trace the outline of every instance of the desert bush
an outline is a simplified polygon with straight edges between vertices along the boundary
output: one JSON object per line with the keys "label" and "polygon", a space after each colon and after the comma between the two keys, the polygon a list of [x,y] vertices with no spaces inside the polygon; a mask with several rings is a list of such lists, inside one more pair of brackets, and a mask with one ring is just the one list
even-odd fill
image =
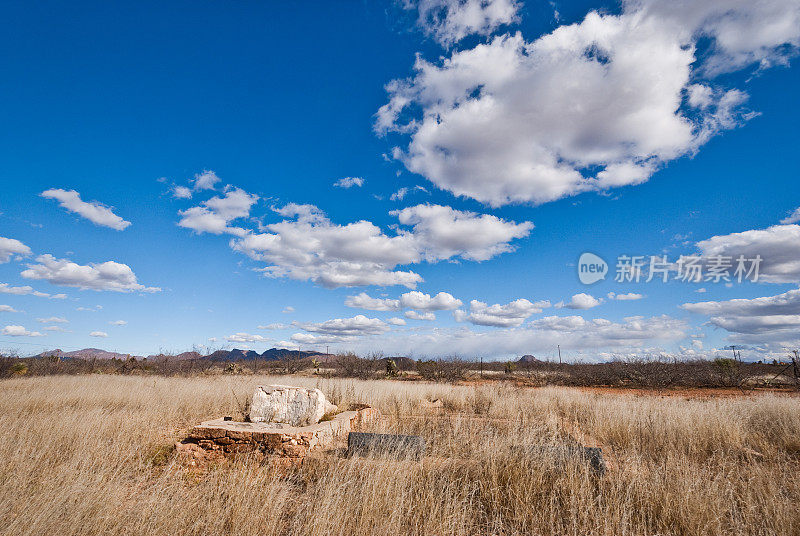
{"label": "desert bush", "polygon": [[377,369],[376,359],[372,357],[366,358],[361,358],[352,352],[348,352],[336,356],[334,360],[334,365],[339,376],[363,379],[368,379],[374,376]]}
{"label": "desert bush", "polygon": [[416,366],[418,374],[424,379],[430,381],[452,383],[460,381],[464,379],[469,368],[469,364],[459,359],[449,359],[447,360],[435,360],[419,361]]}

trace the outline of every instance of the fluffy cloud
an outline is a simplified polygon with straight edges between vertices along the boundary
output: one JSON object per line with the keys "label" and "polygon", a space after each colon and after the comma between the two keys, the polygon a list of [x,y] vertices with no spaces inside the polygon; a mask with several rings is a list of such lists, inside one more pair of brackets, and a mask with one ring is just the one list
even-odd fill
{"label": "fluffy cloud", "polygon": [[607,295],[608,298],[612,300],[625,301],[634,300],[638,300],[643,299],[644,296],[641,294],[633,293],[617,294],[613,292],[609,292]]}
{"label": "fluffy cloud", "polygon": [[709,323],[733,333],[753,336],[741,338],[739,340],[776,342],[797,340],[800,327],[800,289],[794,289],[778,295],[747,299],[736,299],[724,301],[712,301],[682,304],[682,308],[692,312],[710,316]]}
{"label": "fluffy cloud", "polygon": [[462,305],[462,301],[455,298],[450,294],[445,292],[440,292],[433,297],[418,291],[412,291],[400,295],[400,303],[402,307],[425,311],[452,310],[456,309]]}
{"label": "fluffy cloud", "polygon": [[8,305],[0,305],[0,312],[12,312],[12,313],[17,312],[19,312],[12,307]]}
{"label": "fluffy cloud", "polygon": [[377,318],[369,318],[363,315],[358,315],[351,318],[333,319],[320,323],[306,323],[294,322],[293,324],[307,333],[294,333],[290,338],[294,343],[312,345],[351,343],[365,337],[375,336],[389,331],[389,325]]}
{"label": "fluffy cloud", "polygon": [[[295,333],[290,338],[291,342],[300,345],[305,345],[314,346],[334,344],[350,343],[356,340],[356,337],[352,336],[328,335],[316,335],[308,333]],[[279,345],[288,346],[291,344],[283,340]]]}
{"label": "fluffy cloud", "polygon": [[381,311],[398,311],[404,308],[408,308],[423,311],[452,310],[461,306],[462,302],[446,292],[440,292],[434,296],[417,291],[411,291],[401,295],[398,299],[390,299],[374,298],[363,292],[357,295],[348,297],[345,301],[345,305],[349,307]]}
{"label": "fluffy cloud", "polygon": [[518,299],[503,305],[499,304],[490,305],[476,300],[470,301],[470,313],[459,310],[454,312],[455,319],[460,322],[465,321],[478,325],[501,327],[515,327],[521,325],[527,318],[533,314],[542,312],[542,309],[551,305],[549,301],[541,301],[534,303],[526,299]]}
{"label": "fluffy cloud", "polygon": [[750,230],[738,233],[716,236],[697,243],[697,247],[703,256],[731,256],[734,260],[742,254],[748,259],[761,255],[762,260],[759,269],[759,281],[775,283],[800,283],[800,225],[790,224],[773,226],[763,230]]}
{"label": "fluffy cloud", "polygon": [[406,321],[402,318],[397,317],[393,317],[387,320],[388,324],[396,326],[402,326],[406,325]]}
{"label": "fluffy cloud", "polygon": [[65,318],[52,316],[54,317],[44,318],[37,318],[37,321],[41,323],[46,324],[51,323],[64,324],[70,322]]}
{"label": "fluffy cloud", "polygon": [[443,46],[451,46],[470,34],[487,35],[496,30],[499,26],[516,22],[520,4],[514,0],[405,0],[403,5],[407,9],[417,10],[419,15],[418,22],[419,27]]}
{"label": "fluffy cloud", "polygon": [[132,222],[127,221],[113,213],[111,209],[98,202],[85,202],[80,198],[80,194],[76,190],[50,189],[39,194],[43,197],[54,199],[59,201],[60,206],[89,220],[97,225],[108,227],[117,230],[123,230],[130,226]]}
{"label": "fluffy cloud", "polygon": [[127,321],[121,320],[117,320],[115,321],[109,321],[108,323],[109,325],[121,327],[127,325],[128,323]]}
{"label": "fluffy cloud", "polygon": [[432,312],[423,312],[421,313],[413,310],[409,310],[404,313],[404,315],[406,318],[414,320],[431,321],[435,321],[437,316]]}
{"label": "fluffy cloud", "polygon": [[528,235],[532,226],[529,222],[517,223],[505,221],[490,215],[480,215],[437,205],[420,205],[391,213],[410,229],[398,229],[394,235],[386,234],[371,222],[363,221],[342,225],[332,223],[318,208],[311,205],[290,204],[273,210],[288,219],[262,226],[262,233],[247,232],[242,238],[231,240],[231,248],[269,265],[259,270],[269,277],[287,277],[299,280],[311,280],[327,287],[374,285],[384,286],[399,285],[414,288],[423,278],[412,271],[394,270],[397,266],[417,263],[422,261],[433,262],[460,257],[469,260],[484,260],[514,249],[510,242]]}
{"label": "fluffy cloud", "polygon": [[232,188],[224,193],[222,197],[216,196],[206,201],[200,206],[196,206],[180,212],[181,219],[178,223],[179,226],[193,230],[198,233],[208,232],[214,234],[228,233],[237,236],[244,236],[247,230],[227,225],[233,220],[249,216],[251,207],[258,201],[259,196],[248,193],[238,188]]}
{"label": "fluffy cloud", "polygon": [[401,309],[400,300],[396,299],[388,299],[374,298],[363,292],[357,295],[347,297],[344,303],[346,306],[356,308],[379,311],[396,311]]}
{"label": "fluffy cloud", "polygon": [[214,171],[209,170],[205,170],[202,172],[194,175],[193,181],[193,186],[194,190],[210,190],[214,189],[216,184],[221,180],[215,173]]}
{"label": "fluffy cloud", "polygon": [[291,306],[286,306],[282,311],[283,314],[290,314],[295,312],[295,308]]}
{"label": "fluffy cloud", "polygon": [[32,254],[30,248],[18,240],[4,237],[0,237],[0,263],[8,263],[14,255],[24,256]]}
{"label": "fluffy cloud", "polygon": [[29,331],[22,326],[16,325],[7,325],[2,329],[2,334],[15,337],[23,336],[32,337],[42,337],[46,335],[36,331]]}
{"label": "fluffy cloud", "polygon": [[364,179],[360,177],[346,177],[336,181],[333,186],[347,189],[355,186],[360,188],[365,183]]}
{"label": "fluffy cloud", "polygon": [[331,319],[321,323],[304,323],[296,322],[294,325],[308,332],[324,335],[345,336],[358,336],[379,334],[389,330],[389,326],[378,318],[369,318],[363,315],[356,315],[356,317]]}
{"label": "fluffy cloud", "polygon": [[162,289],[155,287],[146,287],[138,283],[135,275],[128,265],[111,261],[96,264],[82,265],[63,259],[58,259],[47,253],[36,258],[37,264],[28,265],[28,269],[21,272],[21,276],[28,279],[45,280],[56,285],[75,287],[85,290],[129,292],[130,291],[157,292]]}
{"label": "fluffy cloud", "polygon": [[785,218],[780,221],[781,224],[792,224],[800,222],[800,207],[798,207],[790,214]]}
{"label": "fluffy cloud", "polygon": [[512,240],[528,236],[533,226],[531,222],[515,223],[506,221],[489,214],[478,215],[472,212],[455,210],[450,207],[431,204],[421,204],[390,213],[397,216],[401,224],[411,226],[413,234],[426,260],[446,259],[455,256],[470,260],[483,261],[505,252],[513,251],[515,248],[509,244]]}
{"label": "fluffy cloud", "polygon": [[67,295],[62,293],[53,295],[35,290],[30,286],[16,286],[18,287],[11,286],[7,283],[0,283],[0,293],[15,295],[32,295],[38,297],[44,297],[52,299],[66,299]]}
{"label": "fluffy cloud", "polygon": [[90,338],[91,337],[102,338],[107,338],[108,334],[106,332],[98,331],[93,331],[89,333]]}
{"label": "fluffy cloud", "polygon": [[800,315],[800,289],[795,289],[775,296],[761,297],[753,299],[736,299],[725,301],[711,301],[695,303],[686,303],[681,307],[689,311],[709,315],[752,316],[781,315]]}
{"label": "fluffy cloud", "polygon": [[191,199],[193,194],[191,189],[187,187],[183,186],[174,186],[172,189],[173,197],[180,199]]}
{"label": "fluffy cloud", "polygon": [[585,293],[579,293],[574,295],[573,295],[569,302],[560,302],[555,305],[556,308],[566,308],[580,310],[586,310],[597,306],[602,303],[602,299],[597,299],[590,295]]}
{"label": "fluffy cloud", "polygon": [[645,182],[662,164],[694,152],[717,133],[737,126],[753,116],[742,107],[748,95],[736,89],[725,89],[715,75],[757,63],[762,68],[785,61],[796,49],[800,35],[800,5],[794,0],[767,0],[755,3],[742,0],[679,1],[629,0],[619,14],[589,13],[581,23],[562,26],[530,43],[521,34],[503,35],[432,63],[418,56],[413,77],[388,83],[389,102],[378,110],[375,128],[380,133],[395,131],[409,136],[408,146],[393,153],[410,171],[421,174],[441,188],[496,206],[511,203],[542,203],[588,191],[595,191]]}
{"label": "fluffy cloud", "polygon": [[224,339],[230,342],[244,343],[261,342],[270,340],[260,335],[244,333],[240,332],[228,336]]}

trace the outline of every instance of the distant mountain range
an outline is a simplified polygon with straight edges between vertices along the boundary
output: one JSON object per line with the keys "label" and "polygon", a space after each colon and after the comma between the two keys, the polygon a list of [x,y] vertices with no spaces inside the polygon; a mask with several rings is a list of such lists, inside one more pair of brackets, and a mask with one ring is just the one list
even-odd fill
{"label": "distant mountain range", "polygon": [[88,360],[95,359],[108,360],[116,358],[117,359],[127,359],[132,356],[127,354],[123,354],[115,352],[111,352],[96,348],[85,348],[85,349],[67,352],[58,349],[45,351],[33,357],[59,357],[63,359],[83,359]]}
{"label": "distant mountain range", "polygon": [[[180,361],[196,359],[207,359],[213,361],[246,361],[258,359],[274,361],[285,359],[297,360],[315,356],[319,356],[321,361],[328,357],[327,354],[311,351],[303,351],[272,348],[260,353],[250,350],[233,349],[229,350],[218,350],[209,355],[203,355],[195,351],[172,355],[161,354],[147,356],[148,361],[161,360]],[[53,356],[65,359],[103,360],[118,359],[126,360],[132,357],[138,360],[142,360],[144,356],[139,356],[108,351],[96,348],[88,348],[80,350],[66,352],[59,349],[45,351],[32,357],[49,357]]]}

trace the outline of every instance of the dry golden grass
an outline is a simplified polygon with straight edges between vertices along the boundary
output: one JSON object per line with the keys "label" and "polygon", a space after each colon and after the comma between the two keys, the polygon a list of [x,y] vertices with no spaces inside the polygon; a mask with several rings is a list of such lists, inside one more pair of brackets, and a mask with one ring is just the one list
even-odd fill
{"label": "dry golden grass", "polygon": [[[565,388],[517,389],[503,385],[475,388],[416,383],[242,376],[189,378],[96,376],[18,378],[0,382],[0,531],[6,534],[194,534],[311,535],[624,534],[800,534],[800,515],[796,507],[800,498],[800,400],[772,395],[736,399],[689,400],[587,393]],[[239,405],[258,383],[288,383],[319,387],[338,403],[369,403],[385,413],[383,430],[424,435],[430,446],[423,462],[317,456],[293,473],[281,477],[247,457],[215,467],[202,477],[182,469],[170,455],[170,446],[198,421],[240,413]],[[588,436],[613,452],[614,469],[599,479],[580,463],[568,464],[547,457],[521,457],[514,446],[564,444],[567,430]]]}

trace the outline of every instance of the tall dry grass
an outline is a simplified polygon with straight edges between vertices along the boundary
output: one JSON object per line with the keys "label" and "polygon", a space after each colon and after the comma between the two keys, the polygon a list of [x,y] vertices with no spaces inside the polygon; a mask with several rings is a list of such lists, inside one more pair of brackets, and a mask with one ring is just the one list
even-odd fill
{"label": "tall dry grass", "polygon": [[[402,382],[266,377],[231,377],[177,378],[101,376],[61,376],[0,381],[0,530],[5,534],[147,534],[340,535],[605,534],[800,534],[800,518],[796,506],[800,497],[800,400],[772,395],[738,399],[693,400],[586,393],[565,388],[518,389],[500,384],[481,388]],[[197,422],[222,415],[235,415],[258,383],[288,383],[319,387],[338,403],[370,403],[386,415],[381,430],[424,435],[430,448],[422,462],[316,456],[294,473],[279,475],[245,457],[200,476],[182,469],[172,459],[169,446]],[[519,454],[518,445],[560,445],[568,441],[566,431],[592,438],[613,454],[613,469],[598,479],[582,463],[566,463],[554,457]]]}

